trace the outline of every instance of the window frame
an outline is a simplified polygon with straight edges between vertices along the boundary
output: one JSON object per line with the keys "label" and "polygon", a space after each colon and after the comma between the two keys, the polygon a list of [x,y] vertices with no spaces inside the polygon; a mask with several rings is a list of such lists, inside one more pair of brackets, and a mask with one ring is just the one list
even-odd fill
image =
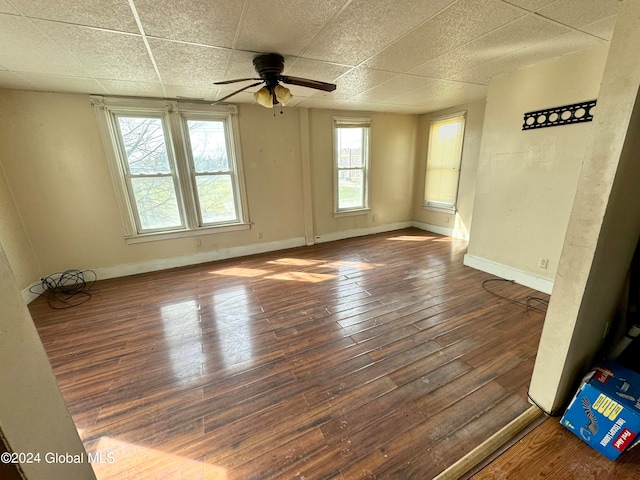
{"label": "window frame", "polygon": [[[365,117],[351,117],[333,116],[332,121],[333,143],[333,166],[334,188],[334,217],[347,216],[365,214],[370,211],[370,206],[369,202],[370,198],[370,162],[371,128],[372,122],[371,118]],[[340,168],[339,163],[340,153],[338,150],[338,128],[363,128],[362,155],[362,168]],[[342,170],[361,170],[363,173],[363,206],[344,208],[340,208],[339,187],[339,172]]]}
{"label": "window frame", "polygon": [[[467,110],[431,118],[429,126],[429,136],[425,169],[423,199],[423,208],[427,210],[431,210],[444,213],[455,214],[457,209],[462,159],[464,151],[464,144],[466,132],[466,116]],[[429,171],[429,162],[433,149],[432,145],[434,140],[433,129],[434,124],[460,117],[461,118],[462,128],[462,137],[459,155],[457,159],[456,166],[457,176],[453,203],[436,201],[427,199],[428,192],[427,186]]]}
{"label": "window frame", "polygon": [[[250,224],[241,150],[236,105],[212,106],[208,103],[188,102],[172,100],[139,99],[114,97],[91,96],[90,101],[95,110],[121,216],[126,243],[137,243],[205,234],[250,229]],[[182,226],[174,228],[142,229],[133,192],[127,177],[127,160],[124,154],[124,147],[118,124],[118,116],[137,116],[162,119],[169,162],[175,178],[174,182]],[[190,149],[190,140],[187,121],[194,120],[224,121],[225,137],[232,182],[237,219],[231,222],[203,223],[196,186],[196,173]]]}

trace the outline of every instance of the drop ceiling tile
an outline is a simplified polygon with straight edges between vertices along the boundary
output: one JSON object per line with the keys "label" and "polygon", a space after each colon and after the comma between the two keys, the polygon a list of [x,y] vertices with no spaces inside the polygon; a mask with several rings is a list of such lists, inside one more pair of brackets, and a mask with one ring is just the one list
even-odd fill
{"label": "drop ceiling tile", "polygon": [[156,0],[134,0],[138,12],[145,32],[147,35],[220,47],[232,47],[244,2],[240,1],[220,0],[176,0],[160,2]]}
{"label": "drop ceiling tile", "polygon": [[350,70],[352,67],[302,58],[292,59],[292,63],[289,63],[288,58],[285,62],[285,68],[284,73],[288,75],[312,79],[327,82],[335,82],[335,80]]}
{"label": "drop ceiling tile", "polygon": [[236,45],[238,49],[260,52],[275,52],[285,55],[298,55],[320,30],[338,11],[342,7],[346,0],[327,0],[320,2],[316,0],[298,0],[294,2],[290,0],[259,0],[250,2],[246,12],[243,16],[242,24]]}
{"label": "drop ceiling tile", "polygon": [[[236,103],[240,102],[245,103],[249,102],[255,103],[253,93],[257,92],[263,85],[257,85],[259,86],[254,86],[243,91],[235,94],[224,102],[232,103]],[[250,82],[243,82],[241,83],[221,86],[219,89],[213,89],[214,98],[218,100],[243,88],[253,84]]]}
{"label": "drop ceiling tile", "polygon": [[316,36],[303,54],[305,57],[356,66],[405,33],[433,16],[453,2],[453,0],[408,0],[386,1],[355,0]]}
{"label": "drop ceiling tile", "polygon": [[349,101],[364,102],[383,102],[391,98],[407,92],[411,91],[429,84],[432,81],[423,77],[408,75],[399,75],[391,79],[349,99]]}
{"label": "drop ceiling tile", "polygon": [[411,74],[442,78],[446,78],[458,72],[499,58],[568,32],[571,29],[540,18],[526,15],[481,37],[446,53],[428,62],[409,71]]}
{"label": "drop ceiling tile", "polygon": [[387,110],[389,113],[402,114],[414,114],[412,115],[428,113],[425,107],[403,106],[390,105]]}
{"label": "drop ceiling tile", "polygon": [[0,70],[0,88],[12,89],[21,90],[33,90],[37,88],[35,85],[21,75],[8,71]]}
{"label": "drop ceiling tile", "polygon": [[133,82],[117,80],[100,80],[100,82],[106,89],[109,94],[114,95],[131,96],[154,97],[165,97],[161,84],[157,83]]}
{"label": "drop ceiling tile", "polygon": [[451,78],[455,80],[477,83],[488,84],[491,78],[498,75],[514,71],[527,66],[580,50],[591,48],[605,43],[590,35],[575,31],[571,31],[563,35],[519,51],[511,55],[499,59],[455,74]]}
{"label": "drop ceiling tile", "polygon": [[327,110],[335,109],[340,110],[345,109],[345,102],[337,100],[310,97],[305,99],[296,105],[296,107],[307,108],[329,109]]}
{"label": "drop ceiling tile", "polygon": [[460,99],[476,99],[486,96],[487,86],[444,80],[431,80],[428,85],[412,91],[398,95],[387,100],[389,103],[405,105],[414,105],[418,106],[433,103],[434,99],[449,102],[449,106],[461,103]]}
{"label": "drop ceiling tile", "polygon": [[142,37],[135,35],[125,34],[46,21],[36,21],[37,25],[59,45],[82,65],[83,69],[92,77],[119,80],[150,82],[157,82],[157,76],[148,55]]}
{"label": "drop ceiling tile", "polygon": [[539,9],[557,0],[506,0],[508,3],[519,6],[526,9],[530,11],[534,11]]}
{"label": "drop ceiling tile", "polygon": [[414,30],[382,51],[366,62],[368,67],[397,72],[405,72],[514,20],[526,14],[522,10],[496,0],[462,0]]}
{"label": "drop ceiling tile", "polygon": [[176,42],[163,40],[149,39],[149,44],[163,82],[175,85],[211,85],[215,81],[223,77],[231,51],[232,50]]}
{"label": "drop ceiling tile", "polygon": [[216,97],[217,89],[212,86],[210,87],[204,85],[198,86],[174,85],[165,85],[166,97],[171,98],[201,99],[214,101]]}
{"label": "drop ceiling tile", "polygon": [[330,99],[335,100],[341,100],[349,98],[359,94],[380,84],[396,76],[396,74],[363,68],[355,68],[336,80],[337,89],[332,92],[316,92],[313,97]]}
{"label": "drop ceiling tile", "polygon": [[19,12],[9,4],[8,4],[6,0],[0,0],[0,13],[6,13],[10,14],[19,15],[20,12]]}
{"label": "drop ceiling tile", "polygon": [[374,112],[388,112],[391,106],[385,103],[358,101],[351,100],[351,99],[344,102],[342,108],[345,108],[349,110],[367,111]]}
{"label": "drop ceiling tile", "polygon": [[74,24],[104,28],[135,33],[139,33],[133,14],[127,0],[11,0],[13,5],[20,10],[27,16],[39,19],[45,19]]}
{"label": "drop ceiling tile", "polygon": [[580,29],[585,32],[590,33],[608,41],[611,40],[615,27],[617,15],[612,16],[591,24],[583,26]]}
{"label": "drop ceiling tile", "polygon": [[71,56],[44,33],[30,20],[24,17],[0,14],[0,64],[10,70],[17,71],[47,73],[65,75],[86,76],[87,72],[83,68],[79,61]]}
{"label": "drop ceiling tile", "polygon": [[[241,104],[256,104],[255,100],[252,93],[242,92],[230,98],[222,103]],[[222,98],[225,95],[219,95],[216,99]]]}
{"label": "drop ceiling tile", "polygon": [[541,15],[559,22],[568,25],[578,28],[590,24],[617,14],[617,10],[618,0],[557,0],[557,1],[539,10],[537,13]]}
{"label": "drop ceiling tile", "polygon": [[96,80],[91,78],[72,77],[64,76],[52,75],[37,73],[24,73],[20,75],[25,78],[35,85],[37,90],[62,93],[76,93],[99,94],[108,94],[107,90]]}
{"label": "drop ceiling tile", "polygon": [[285,87],[289,89],[294,98],[308,97],[312,97],[318,90],[310,88],[300,86],[290,85],[285,85]]}
{"label": "drop ceiling tile", "polygon": [[[251,52],[246,52],[237,50],[233,50],[230,57],[225,75],[218,80],[228,80],[240,78],[258,78],[258,75],[253,66],[253,58],[258,54]],[[285,63],[287,63],[287,58],[285,58]]]}

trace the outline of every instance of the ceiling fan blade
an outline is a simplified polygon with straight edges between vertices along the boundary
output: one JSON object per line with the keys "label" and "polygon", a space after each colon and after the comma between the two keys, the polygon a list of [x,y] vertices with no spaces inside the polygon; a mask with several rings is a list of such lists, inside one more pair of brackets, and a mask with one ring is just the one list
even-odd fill
{"label": "ceiling fan blade", "polygon": [[237,79],[224,81],[216,82],[212,83],[215,85],[222,85],[240,82],[253,80],[253,81],[257,80],[261,80],[261,78],[244,78],[242,79]]}
{"label": "ceiling fan blade", "polygon": [[222,102],[227,99],[243,91],[261,84],[265,82],[261,81],[260,81],[242,88],[224,97],[213,102],[212,105],[215,105]]}
{"label": "ceiling fan blade", "polygon": [[282,83],[301,86],[329,92],[333,91],[337,88],[335,84],[314,80],[304,78],[288,76],[282,76],[278,77]]}

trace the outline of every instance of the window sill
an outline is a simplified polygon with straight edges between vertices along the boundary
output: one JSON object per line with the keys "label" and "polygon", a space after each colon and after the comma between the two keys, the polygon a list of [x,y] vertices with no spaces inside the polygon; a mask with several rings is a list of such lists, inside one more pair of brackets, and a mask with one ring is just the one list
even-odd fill
{"label": "window sill", "polygon": [[456,214],[457,212],[457,208],[455,207],[442,207],[424,204],[423,204],[422,208],[425,210],[432,211],[440,213],[449,214]]}
{"label": "window sill", "polygon": [[371,209],[369,208],[363,208],[359,209],[347,210],[342,211],[334,212],[333,217],[336,218],[346,217],[350,216],[363,215],[370,213]]}
{"label": "window sill", "polygon": [[192,230],[183,230],[167,232],[163,232],[143,234],[127,237],[125,239],[128,245],[171,239],[204,235],[218,233],[246,230],[250,229],[251,225],[250,223],[241,223],[237,224],[220,226],[204,227]]}

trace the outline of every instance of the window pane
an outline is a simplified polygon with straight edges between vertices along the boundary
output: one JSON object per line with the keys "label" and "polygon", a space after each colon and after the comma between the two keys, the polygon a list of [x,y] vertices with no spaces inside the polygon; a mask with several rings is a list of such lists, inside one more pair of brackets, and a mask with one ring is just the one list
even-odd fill
{"label": "window pane", "polygon": [[451,169],[437,169],[433,170],[430,170],[427,178],[426,187],[429,192],[429,201],[455,205],[458,182],[458,171]]}
{"label": "window pane", "polygon": [[464,116],[460,116],[434,122],[430,126],[429,149],[427,163],[425,189],[425,202],[429,203],[444,204],[454,208],[457,200],[458,182],[464,131]]}
{"label": "window pane", "polygon": [[364,208],[364,176],[362,170],[340,170],[338,173],[338,183],[339,209],[356,208]]}
{"label": "window pane", "polygon": [[194,164],[196,173],[215,172],[225,172],[230,170],[227,152],[224,126],[224,122],[220,121],[202,121],[188,120],[187,122]]}
{"label": "window pane", "polygon": [[363,128],[337,128],[338,144],[338,164],[339,168],[359,168],[363,166]]}
{"label": "window pane", "polygon": [[234,198],[234,194],[231,175],[208,175],[206,176],[196,176],[196,182],[199,201],[203,224],[209,224],[237,220],[237,216]]}
{"label": "window pane", "polygon": [[142,230],[151,230],[163,228],[173,228],[182,226],[176,195],[175,186],[171,177],[157,177],[153,178],[143,177],[132,177],[131,182]]}
{"label": "window pane", "polygon": [[117,118],[122,137],[127,161],[131,174],[142,174],[171,173],[161,118],[139,118],[122,116]]}

